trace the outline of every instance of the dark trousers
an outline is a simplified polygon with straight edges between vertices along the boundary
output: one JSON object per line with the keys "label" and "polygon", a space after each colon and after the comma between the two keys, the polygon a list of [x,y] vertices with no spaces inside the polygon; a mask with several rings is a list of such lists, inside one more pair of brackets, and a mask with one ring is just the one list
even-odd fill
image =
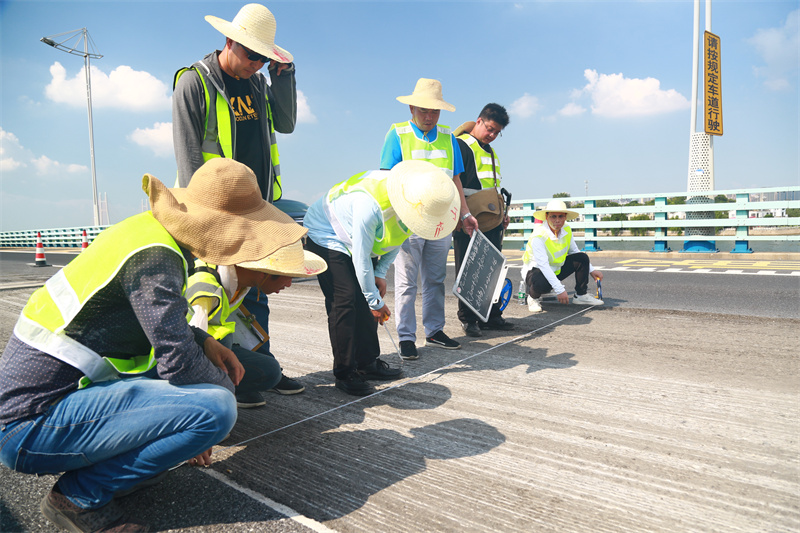
{"label": "dark trousers", "polygon": [[[580,253],[567,255],[565,262],[557,276],[560,281],[575,273],[575,291],[576,295],[582,295],[587,293],[589,273],[589,258],[586,253],[580,252]],[[527,273],[526,280],[527,293],[535,299],[544,294],[551,292],[552,288],[550,284],[539,268],[533,268]]]}
{"label": "dark trousers", "polygon": [[[461,230],[457,230],[453,232],[453,246],[455,263],[456,275],[460,269],[468,247],[471,237]],[[458,307],[457,316],[462,323],[477,323],[481,319],[460,299],[458,299]],[[495,228],[484,233],[485,237],[499,250],[502,251],[502,244],[504,233],[504,229],[502,223]],[[501,304],[499,301],[492,305],[489,315],[489,319],[502,316],[502,312],[500,308]]]}
{"label": "dark trousers", "polygon": [[233,351],[239,361],[245,369],[245,374],[240,383],[235,387],[236,394],[267,391],[278,384],[282,376],[281,367],[273,356],[258,352],[245,349],[238,345],[232,345],[232,336],[228,335],[220,341],[224,345]]}
{"label": "dark trousers", "polygon": [[328,317],[328,328],[334,360],[333,373],[338,378],[345,378],[355,371],[371,364],[380,354],[380,348],[377,331],[378,325],[373,316],[357,279],[353,263],[350,255],[322,247],[308,238],[305,248],[323,258],[328,266],[327,270],[317,276],[319,284],[325,297],[325,304]]}

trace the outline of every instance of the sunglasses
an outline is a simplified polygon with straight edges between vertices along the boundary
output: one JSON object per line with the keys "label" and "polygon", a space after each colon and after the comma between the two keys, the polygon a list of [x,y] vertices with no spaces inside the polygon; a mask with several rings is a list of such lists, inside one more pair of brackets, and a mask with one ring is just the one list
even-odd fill
{"label": "sunglasses", "polygon": [[241,44],[237,42],[236,44],[244,50],[249,61],[256,61],[264,63],[270,62],[270,58],[266,57],[251,50]]}

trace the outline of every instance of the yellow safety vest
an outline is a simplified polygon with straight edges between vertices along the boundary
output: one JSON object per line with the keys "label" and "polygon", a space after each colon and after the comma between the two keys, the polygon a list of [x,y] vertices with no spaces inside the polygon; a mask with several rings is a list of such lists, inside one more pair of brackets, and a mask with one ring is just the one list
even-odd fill
{"label": "yellow safety vest", "polygon": [[499,186],[501,180],[500,165],[499,159],[496,153],[491,153],[485,150],[475,138],[468,133],[464,133],[457,138],[464,140],[474,154],[474,160],[477,174],[483,189]]}
{"label": "yellow safety vest", "polygon": [[[227,320],[230,316],[240,305],[244,298],[239,298],[237,302],[231,304],[229,298],[218,277],[216,265],[208,264],[196,258],[194,268],[194,273],[189,277],[185,296],[190,307],[194,305],[202,298],[210,298],[216,301],[208,316],[208,333],[219,341],[235,331],[235,322]],[[191,309],[187,318],[191,319]]]}
{"label": "yellow safety vest", "polygon": [[334,218],[331,203],[342,195],[357,191],[366,193],[376,201],[382,211],[383,231],[381,237],[375,240],[371,253],[373,257],[381,256],[402,245],[412,233],[399,219],[390,202],[386,184],[388,172],[384,171],[370,171],[357,174],[331,188],[326,199],[326,212],[338,237],[344,241],[349,250],[352,244],[349,238]]}
{"label": "yellow safety vest", "polygon": [[145,372],[156,365],[153,350],[148,354],[125,359],[103,357],[66,335],[64,331],[90,299],[99,291],[110,283],[128,259],[138,252],[147,248],[162,246],[175,252],[181,259],[184,265],[184,290],[186,279],[186,262],[178,244],[149,211],[129,218],[101,232],[91,245],[49,280],[30,297],[15,326],[14,333],[23,342],[80,370],[84,375],[79,382],[79,388],[87,387],[90,383],[119,379],[119,374],[135,374]]}
{"label": "yellow safety vest", "polygon": [[570,227],[565,224],[562,229],[565,234],[559,238],[551,238],[549,234],[549,228],[544,227],[547,223],[546,221],[544,224],[536,228],[531,237],[526,245],[526,249],[523,255],[523,263],[529,263],[533,257],[532,240],[536,238],[543,240],[548,254],[548,261],[555,274],[559,274],[568,254],[572,238],[572,231]]}
{"label": "yellow safety vest", "polygon": [[449,127],[442,125],[437,125],[437,138],[432,142],[428,142],[417,137],[410,122],[392,124],[391,129],[395,129],[399,137],[403,160],[425,160],[442,169],[452,178],[454,171],[453,141],[451,139],[451,131]]}

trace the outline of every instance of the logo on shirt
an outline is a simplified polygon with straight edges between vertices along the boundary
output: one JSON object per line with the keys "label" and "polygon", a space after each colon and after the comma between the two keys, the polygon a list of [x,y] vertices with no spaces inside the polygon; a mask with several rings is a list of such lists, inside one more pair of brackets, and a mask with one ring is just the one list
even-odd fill
{"label": "logo on shirt", "polygon": [[249,95],[244,97],[239,96],[231,97],[230,102],[231,106],[234,111],[236,122],[254,120],[258,120],[258,114],[252,105],[251,96]]}

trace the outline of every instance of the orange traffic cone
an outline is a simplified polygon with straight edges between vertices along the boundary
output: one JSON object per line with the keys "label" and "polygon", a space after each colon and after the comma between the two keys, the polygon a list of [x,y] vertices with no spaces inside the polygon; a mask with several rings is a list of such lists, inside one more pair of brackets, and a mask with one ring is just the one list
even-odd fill
{"label": "orange traffic cone", "polygon": [[42,240],[41,233],[37,232],[36,252],[35,257],[35,262],[34,266],[39,267],[52,266],[47,263],[44,251],[44,248]]}
{"label": "orange traffic cone", "polygon": [[82,250],[87,248],[89,244],[86,230],[83,230],[82,239]]}

